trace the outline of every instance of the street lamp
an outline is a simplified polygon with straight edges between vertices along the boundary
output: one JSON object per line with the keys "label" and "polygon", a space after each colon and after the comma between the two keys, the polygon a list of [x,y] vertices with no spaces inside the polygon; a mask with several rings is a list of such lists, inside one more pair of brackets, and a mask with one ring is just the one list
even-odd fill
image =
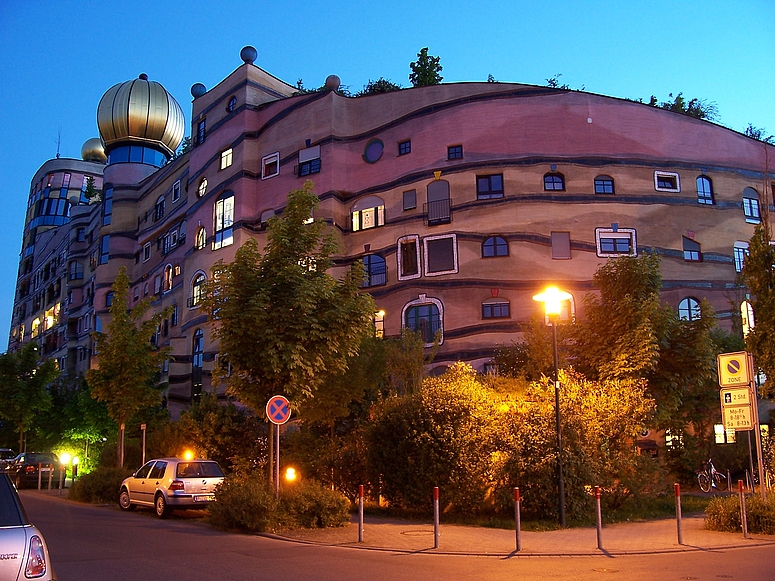
{"label": "street lamp", "polygon": [[553,287],[548,287],[543,293],[533,296],[533,299],[544,304],[546,316],[552,324],[553,336],[554,374],[555,408],[555,412],[557,439],[559,514],[561,527],[566,527],[565,500],[565,491],[562,461],[562,446],[561,423],[559,392],[557,325],[563,302],[573,298],[570,294]]}

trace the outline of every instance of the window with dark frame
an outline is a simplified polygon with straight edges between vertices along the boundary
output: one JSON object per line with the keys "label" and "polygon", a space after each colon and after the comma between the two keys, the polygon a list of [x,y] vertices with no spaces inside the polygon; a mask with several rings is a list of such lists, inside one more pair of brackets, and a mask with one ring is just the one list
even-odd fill
{"label": "window with dark frame", "polygon": [[385,259],[379,255],[373,254],[363,256],[364,272],[364,280],[361,287],[367,287],[380,286],[386,284],[387,280],[387,268]]}
{"label": "window with dark frame", "polygon": [[701,310],[699,301],[693,297],[686,297],[680,301],[678,309],[679,319],[685,321],[698,321],[701,317]]}
{"label": "window with dark frame", "polygon": [[510,303],[506,301],[494,301],[482,303],[482,318],[486,319],[497,318],[510,318]]}
{"label": "window with dark frame", "polygon": [[154,215],[154,221],[159,221],[164,217],[165,211],[165,200],[163,196],[160,196],[157,201],[155,206]]}
{"label": "window with dark frame", "polygon": [[446,236],[437,238],[427,238],[423,240],[426,248],[426,256],[427,260],[426,269],[426,274],[436,274],[456,271],[455,251],[456,253],[455,245],[456,241],[454,236]]}
{"label": "window with dark frame", "polygon": [[112,214],[113,186],[107,186],[103,193],[102,216],[102,226],[111,224]]}
{"label": "window with dark frame", "polygon": [[448,160],[461,159],[463,158],[463,146],[461,145],[448,146]]}
{"label": "window with dark frame", "polygon": [[600,241],[601,251],[608,254],[631,254],[631,241],[629,237],[609,237],[601,236]]}
{"label": "window with dark frame", "polygon": [[180,196],[180,180],[178,180],[173,184],[172,191],[172,201],[173,203],[179,200]]}
{"label": "window with dark frame", "polygon": [[482,258],[508,256],[509,250],[508,242],[502,237],[498,236],[493,236],[486,238],[482,244]]}
{"label": "window with dark frame", "polygon": [[614,194],[614,180],[609,176],[602,175],[596,177],[594,181],[595,194]]}
{"label": "window with dark frame", "polygon": [[698,203],[709,205],[714,205],[714,199],[711,179],[703,175],[696,178],[696,183],[697,187]]}
{"label": "window with dark frame", "polygon": [[232,193],[219,198],[215,205],[215,217],[214,224],[213,249],[219,249],[233,243],[234,200],[234,195]]}
{"label": "window with dark frame", "polygon": [[702,261],[701,245],[695,241],[686,237],[682,237],[683,243],[683,253],[685,261],[699,262]]}
{"label": "window with dark frame", "polygon": [[416,195],[416,190],[403,191],[403,210],[408,210],[417,208]]}
{"label": "window with dark frame", "polygon": [[197,191],[197,196],[200,198],[204,197],[207,191],[208,183],[207,177],[203,177],[200,182]]}
{"label": "window with dark frame", "polygon": [[636,239],[636,233],[635,229],[629,228],[619,228],[617,224],[612,224],[612,228],[596,228],[595,233],[597,249],[597,256],[602,257],[629,256],[637,256]]}
{"label": "window with dark frame", "polygon": [[109,255],[110,235],[105,235],[101,237],[100,245],[100,249],[99,264],[106,264],[109,259]]}
{"label": "window with dark frame", "polygon": [[744,189],[742,202],[746,222],[758,224],[761,220],[761,217],[759,203],[759,196],[757,191],[750,187]]}
{"label": "window with dark frame", "polygon": [[197,129],[195,143],[197,146],[202,144],[205,142],[206,132],[206,123],[205,119],[201,119],[197,124]]}
{"label": "window with dark frame", "polygon": [[229,112],[233,112],[236,108],[237,100],[236,96],[232,96],[229,100],[226,108],[228,113]]}
{"label": "window with dark frame", "polygon": [[748,247],[748,243],[742,242],[736,242],[734,249],[734,255],[735,271],[739,273],[742,272],[745,262],[747,256],[749,252]]}
{"label": "window with dark frame", "polygon": [[495,174],[491,175],[476,175],[477,185],[477,199],[491,199],[504,198],[503,175],[501,174]]}
{"label": "window with dark frame", "polygon": [[411,330],[422,334],[423,339],[426,344],[433,343],[437,332],[441,330],[441,320],[439,310],[435,303],[427,303],[429,304],[415,305],[408,308],[405,315],[405,326]]}
{"label": "window with dark frame", "polygon": [[398,147],[398,154],[399,156],[404,155],[411,153],[411,143],[410,139],[405,141],[399,142]]}
{"label": "window with dark frame", "polygon": [[564,177],[561,173],[549,173],[544,175],[544,191],[565,191]]}
{"label": "window with dark frame", "polygon": [[321,162],[320,158],[316,158],[305,162],[299,163],[298,169],[298,173],[299,177],[307,176],[313,174],[321,172]]}

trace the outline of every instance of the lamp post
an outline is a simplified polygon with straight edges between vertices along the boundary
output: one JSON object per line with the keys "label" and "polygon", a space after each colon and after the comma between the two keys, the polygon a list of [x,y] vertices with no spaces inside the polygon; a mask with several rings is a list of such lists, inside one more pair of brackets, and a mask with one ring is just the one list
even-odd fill
{"label": "lamp post", "polygon": [[559,391],[557,325],[562,306],[562,302],[570,299],[571,295],[554,287],[548,287],[543,293],[533,296],[533,299],[544,304],[546,315],[552,324],[553,336],[554,376],[555,412],[557,439],[558,490],[559,502],[559,514],[561,527],[566,527],[565,500],[565,490],[562,461],[562,446],[561,423]]}

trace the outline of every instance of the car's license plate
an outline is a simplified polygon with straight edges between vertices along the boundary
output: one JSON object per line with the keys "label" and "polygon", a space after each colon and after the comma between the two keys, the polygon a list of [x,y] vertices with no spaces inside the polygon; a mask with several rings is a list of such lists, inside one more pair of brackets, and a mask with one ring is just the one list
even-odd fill
{"label": "car's license plate", "polygon": [[195,503],[196,502],[204,502],[213,501],[214,499],[214,495],[210,494],[205,494],[207,495],[194,495],[193,499]]}

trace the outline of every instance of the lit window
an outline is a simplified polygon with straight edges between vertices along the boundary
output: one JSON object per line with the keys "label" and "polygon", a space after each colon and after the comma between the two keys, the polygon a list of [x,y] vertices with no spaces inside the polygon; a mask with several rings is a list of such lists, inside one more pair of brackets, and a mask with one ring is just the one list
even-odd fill
{"label": "lit window", "polygon": [[701,319],[701,311],[699,301],[693,297],[687,297],[680,301],[678,309],[678,312],[680,320],[689,321],[695,321]]}
{"label": "lit window", "polygon": [[735,242],[734,249],[734,255],[735,271],[739,273],[743,270],[746,258],[749,253],[749,242],[744,242],[739,241]]}
{"label": "lit window", "polygon": [[502,198],[504,195],[503,180],[503,174],[495,174],[493,175],[488,175],[476,176],[477,184],[477,199],[487,199]]}
{"label": "lit window", "polygon": [[155,206],[154,221],[159,221],[164,217],[165,211],[165,200],[163,196],[158,198]]}
{"label": "lit window", "polygon": [[384,225],[384,212],[385,208],[383,199],[374,196],[369,196],[360,200],[352,206],[351,211],[352,232],[378,227]]}
{"label": "lit window", "polygon": [[416,332],[420,332],[426,345],[432,344],[435,340],[438,333],[439,343],[443,343],[443,314],[442,305],[439,300],[420,295],[418,299],[411,302],[404,306],[403,321],[404,327]]}
{"label": "lit window", "polygon": [[596,228],[596,234],[597,256],[602,257],[629,256],[637,256],[636,234],[634,229],[614,229]]}
{"label": "lit window", "polygon": [[204,297],[203,291],[204,291],[203,287],[206,281],[205,273],[200,272],[195,274],[192,280],[191,295],[189,299],[189,307],[198,307],[201,303]]}
{"label": "lit window", "polygon": [[227,168],[232,165],[233,153],[232,147],[221,153],[220,164],[220,169],[222,170]]}
{"label": "lit window", "polygon": [[458,262],[456,242],[456,234],[435,236],[423,238],[425,273],[426,276],[434,276],[457,273],[458,271]]}
{"label": "lit window", "polygon": [[544,180],[544,191],[565,191],[564,176],[559,173],[549,173],[544,175],[543,182]]}
{"label": "lit window", "polygon": [[215,207],[214,232],[213,249],[219,249],[233,243],[234,198],[233,192],[217,200]]}
{"label": "lit window", "polygon": [[743,192],[743,204],[744,214],[746,222],[758,224],[761,220],[759,204],[759,196],[757,191],[752,188],[745,188]]}
{"label": "lit window", "polygon": [[173,269],[172,265],[168,264],[165,268],[164,274],[163,287],[163,291],[167,292],[171,290],[173,285]]}
{"label": "lit window", "polygon": [[399,142],[398,147],[398,155],[405,155],[410,153],[411,151],[411,143],[410,139],[405,141]]}
{"label": "lit window", "polygon": [[655,188],[657,191],[674,192],[680,192],[680,181],[679,174],[671,172],[666,172],[654,171],[654,178]]}
{"label": "lit window", "polygon": [[363,287],[370,287],[384,285],[387,281],[387,270],[385,258],[375,254],[370,254],[363,257],[364,271],[364,280],[362,284]]}
{"label": "lit window", "polygon": [[202,197],[206,194],[207,190],[208,182],[206,177],[203,177],[200,182],[198,187],[197,192],[198,197]]}
{"label": "lit window", "polygon": [[696,181],[698,200],[700,204],[712,205],[714,202],[712,183],[708,177],[704,175],[697,177]]}
{"label": "lit window", "polygon": [[486,319],[497,318],[510,318],[510,303],[501,299],[492,299],[482,303],[482,318]]}
{"label": "lit window", "polygon": [[609,176],[605,175],[601,175],[596,177],[594,181],[595,194],[614,194],[614,180]]}
{"label": "lit window", "polygon": [[415,235],[411,236],[403,237],[398,240],[398,253],[397,253],[399,280],[406,280],[420,277],[419,264],[420,266],[419,237]]}
{"label": "lit window", "polygon": [[180,197],[180,190],[181,192],[180,185],[180,180],[178,180],[173,184],[172,191],[172,202],[174,203],[178,201]]}
{"label": "lit window", "polygon": [[273,177],[279,174],[279,151],[269,155],[262,158],[262,170],[261,179],[265,179]]}
{"label": "lit window", "polygon": [[683,241],[683,249],[684,259],[687,261],[695,261],[697,262],[702,261],[701,245],[693,240],[686,237],[682,237]]}
{"label": "lit window", "polygon": [[195,239],[194,249],[199,250],[204,248],[206,244],[207,235],[206,237],[206,231],[204,227],[200,227],[197,232]]}
{"label": "lit window", "polygon": [[143,262],[148,262],[146,261],[150,260],[151,254],[151,245],[150,243],[146,243],[143,247]]}
{"label": "lit window", "polygon": [[463,149],[462,145],[448,146],[448,160],[461,159],[463,158]]}
{"label": "lit window", "polygon": [[482,257],[489,257],[508,256],[509,252],[508,244],[506,240],[498,235],[486,238],[482,245]]}

